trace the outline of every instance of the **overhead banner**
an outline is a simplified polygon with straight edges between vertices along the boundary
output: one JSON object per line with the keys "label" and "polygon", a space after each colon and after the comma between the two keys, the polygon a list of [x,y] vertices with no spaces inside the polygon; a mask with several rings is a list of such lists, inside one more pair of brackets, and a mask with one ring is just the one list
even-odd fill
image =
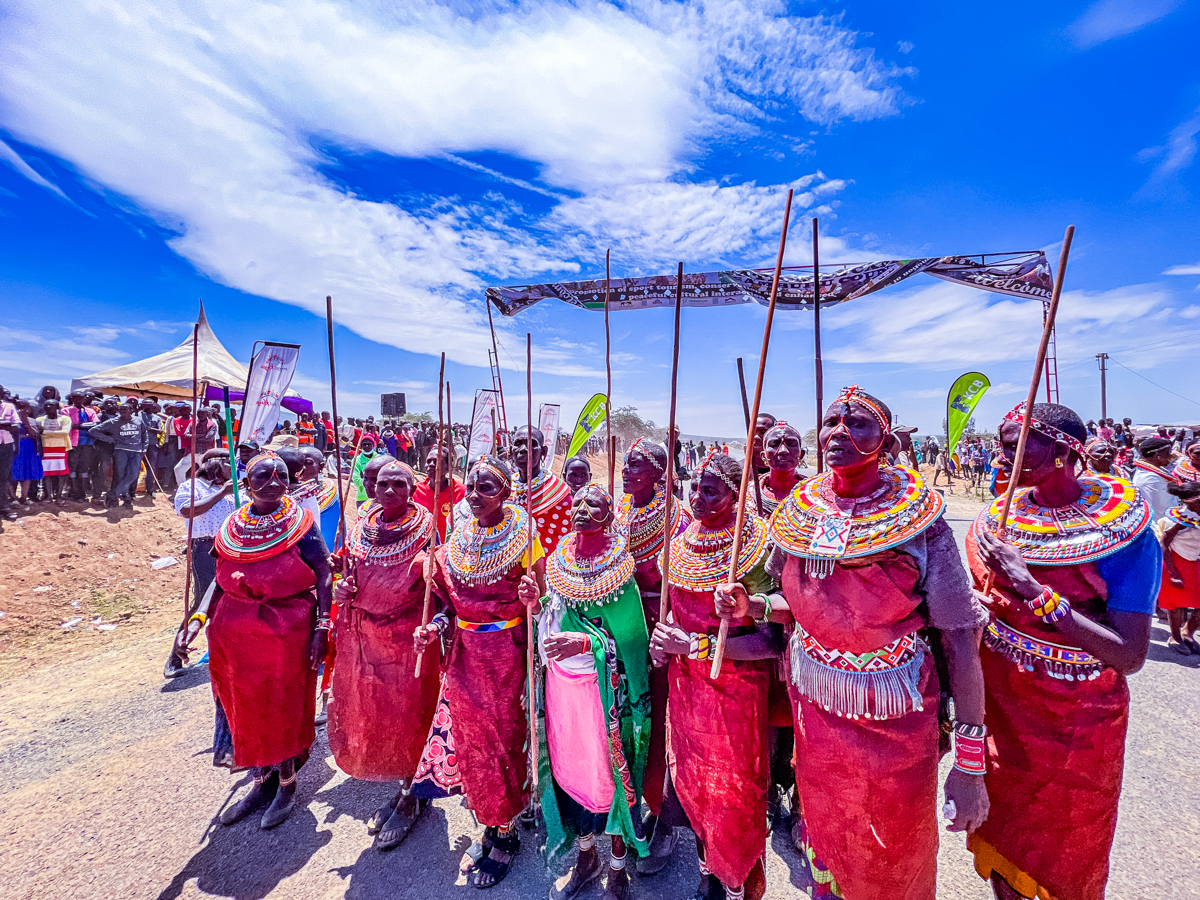
{"label": "overhead banner", "polygon": [[598,393],[588,400],[580,414],[568,449],[566,458],[570,458],[578,454],[586,442],[605,420],[606,412],[606,395]]}
{"label": "overhead banner", "polygon": [[[1042,250],[1024,252],[874,261],[870,263],[822,267],[820,285],[822,308],[870,294],[920,273],[983,290],[1046,301],[1050,299],[1052,283],[1050,267]],[[714,307],[758,303],[768,305],[774,269],[760,269],[684,274],[681,305],[689,307]],[[605,303],[605,280],[600,280],[487,288],[486,297],[506,316],[513,316],[545,299],[556,299],[580,308],[603,311]],[[674,307],[675,275],[611,279],[610,310],[623,310]],[[793,310],[813,309],[814,283],[811,267],[790,267],[782,270],[776,308]]]}
{"label": "overhead banner", "polygon": [[953,384],[948,395],[947,406],[948,455],[953,455],[977,404],[991,385],[988,378],[981,373],[971,372],[960,376]]}
{"label": "overhead banner", "polygon": [[250,366],[238,434],[238,442],[256,441],[260,446],[265,446],[278,422],[281,403],[294,375],[300,349],[299,345],[281,344],[267,342],[256,354]]}
{"label": "overhead banner", "polygon": [[546,442],[545,468],[548,471],[555,461],[557,451],[560,422],[561,406],[557,404],[542,404],[539,409],[539,429],[542,433]]}
{"label": "overhead banner", "polygon": [[496,419],[498,415],[498,394],[496,390],[480,389],[476,391],[473,408],[471,429],[468,440],[468,458],[473,459],[479,456],[492,453],[495,441]]}

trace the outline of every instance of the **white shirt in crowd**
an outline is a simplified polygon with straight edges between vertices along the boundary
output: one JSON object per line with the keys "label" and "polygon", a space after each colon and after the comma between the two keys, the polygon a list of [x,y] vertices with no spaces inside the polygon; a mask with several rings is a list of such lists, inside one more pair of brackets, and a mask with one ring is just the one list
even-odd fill
{"label": "white shirt in crowd", "polygon": [[[223,497],[206,512],[193,519],[192,532],[193,539],[204,537],[215,537],[224,521],[236,508],[232,495]],[[224,487],[216,486],[201,477],[195,480],[195,504],[200,505],[222,491]],[[175,511],[182,516],[182,509],[191,505],[192,480],[188,479],[181,482],[174,498]]]}

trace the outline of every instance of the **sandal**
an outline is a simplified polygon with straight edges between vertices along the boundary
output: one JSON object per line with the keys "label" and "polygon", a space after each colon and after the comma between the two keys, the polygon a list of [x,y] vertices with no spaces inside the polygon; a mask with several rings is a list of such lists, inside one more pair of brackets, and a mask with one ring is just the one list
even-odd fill
{"label": "sandal", "polygon": [[1193,652],[1186,642],[1179,641],[1172,637],[1168,640],[1167,645],[1168,649],[1172,650],[1176,653],[1183,656],[1190,656]]}
{"label": "sandal", "polygon": [[418,799],[415,803],[415,810],[410,814],[398,805],[384,824],[376,839],[376,847],[381,850],[392,849],[402,843],[427,807],[428,801]]}
{"label": "sandal", "polygon": [[1189,647],[1193,654],[1194,655],[1200,655],[1200,643],[1197,642],[1194,637],[1183,638],[1182,643]]}
{"label": "sandal", "polygon": [[367,822],[367,831],[371,836],[379,833],[394,811],[393,800],[376,810],[372,815]]}
{"label": "sandal", "polygon": [[472,843],[465,852],[460,862],[460,874],[465,875],[471,874],[480,861],[489,854],[493,846],[493,842],[498,832],[495,827],[487,827],[479,840]]}
{"label": "sandal", "polygon": [[[471,875],[470,882],[471,886],[480,889],[495,887],[505,879],[520,848],[520,839],[515,831],[506,836],[496,833],[491,852],[497,851],[506,854],[510,857],[508,861],[502,862],[489,855],[481,859],[475,867]],[[485,876],[492,879],[486,883],[482,882]]]}

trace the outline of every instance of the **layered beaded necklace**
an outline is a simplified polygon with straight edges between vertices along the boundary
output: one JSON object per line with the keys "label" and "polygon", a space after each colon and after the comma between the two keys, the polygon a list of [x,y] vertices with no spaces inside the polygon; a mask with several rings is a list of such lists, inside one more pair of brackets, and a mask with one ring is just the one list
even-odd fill
{"label": "layered beaded necklace", "polygon": [[577,538],[574,534],[563,540],[547,562],[546,578],[549,591],[561,599],[566,606],[574,608],[605,604],[618,597],[634,572],[635,562],[627,547],[626,538],[618,531],[609,532],[606,548],[599,554],[584,558],[578,557],[576,551]]}
{"label": "layered beaded necklace", "polygon": [[427,543],[433,531],[433,515],[422,505],[410,503],[408,511],[398,521],[388,522],[382,519],[383,507],[375,506],[365,516],[359,518],[352,529],[349,541],[349,552],[354,559],[385,567],[407,565]]}
{"label": "layered beaded necklace", "polygon": [[[734,524],[721,529],[708,529],[697,519],[680,535],[673,539],[671,547],[670,570],[670,583],[692,591],[700,592],[711,591],[728,579],[732,554]],[[745,577],[760,561],[766,552],[768,541],[768,529],[764,520],[747,513],[743,528],[742,542],[736,575],[738,579]]]}
{"label": "layered beaded necklace", "polygon": [[272,513],[261,515],[255,513],[252,504],[248,503],[226,518],[215,539],[216,551],[225,558],[242,562],[260,561],[274,556],[295,545],[314,524],[312,514],[289,496],[284,495],[278,508]]}
{"label": "layered beaded necklace", "polygon": [[504,503],[504,519],[494,527],[482,527],[473,516],[457,526],[448,538],[445,559],[449,570],[456,580],[466,585],[477,586],[495,583],[505,576],[527,550],[528,518],[526,510],[509,503]]}
{"label": "layered beaded necklace", "polygon": [[[665,535],[664,528],[666,502],[664,485],[657,484],[652,501],[640,508],[632,506],[632,495],[624,494],[619,502],[616,516],[617,524],[627,532],[629,551],[638,564],[658,554],[663,548]],[[679,504],[672,504],[672,535],[677,530],[683,514]]]}
{"label": "layered beaded necklace", "polygon": [[1177,506],[1170,508],[1165,515],[1174,523],[1185,527],[1200,528],[1200,516],[1184,506]]}

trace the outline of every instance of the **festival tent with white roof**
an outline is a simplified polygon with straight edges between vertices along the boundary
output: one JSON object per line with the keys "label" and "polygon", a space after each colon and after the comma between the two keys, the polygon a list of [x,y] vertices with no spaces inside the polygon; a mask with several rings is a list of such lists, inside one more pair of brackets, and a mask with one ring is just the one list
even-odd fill
{"label": "festival tent with white roof", "polygon": [[[151,395],[162,398],[191,399],[193,392],[193,338],[191,334],[175,348],[140,361],[120,366],[101,372],[73,379],[72,390],[86,389],[125,395]],[[248,378],[248,369],[227,351],[210,327],[201,302],[198,321],[196,378],[202,387],[231,389],[239,400]],[[283,406],[291,408],[288,399],[300,397],[295,391],[288,390]],[[305,401],[301,404],[306,411],[311,411],[311,405]]]}

